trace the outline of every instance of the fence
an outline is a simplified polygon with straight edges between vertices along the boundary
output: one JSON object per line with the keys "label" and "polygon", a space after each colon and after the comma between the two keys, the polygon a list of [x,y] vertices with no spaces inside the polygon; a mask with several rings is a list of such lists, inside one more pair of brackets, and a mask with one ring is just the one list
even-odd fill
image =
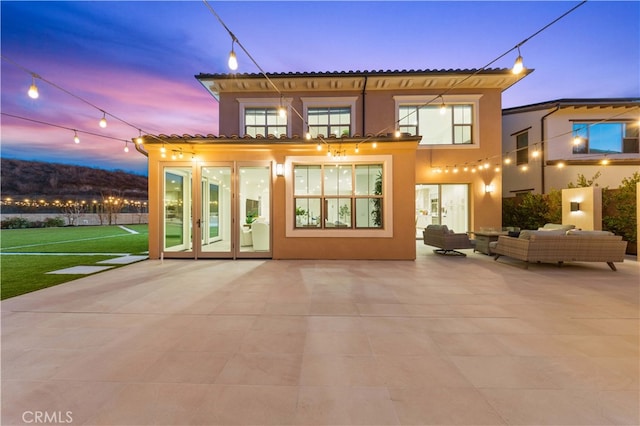
{"label": "fence", "polygon": [[[11,218],[19,217],[27,220],[31,222],[42,222],[48,218],[59,218],[63,219],[66,226],[70,224],[67,215],[60,213],[27,213],[23,214],[13,213],[7,213],[5,214],[0,214],[0,220],[4,221]],[[112,225],[143,224],[148,224],[148,213],[119,213],[112,215]],[[75,220],[75,225],[83,226],[94,225],[108,225],[108,219],[103,215],[102,223],[99,214],[88,213],[79,215]]]}

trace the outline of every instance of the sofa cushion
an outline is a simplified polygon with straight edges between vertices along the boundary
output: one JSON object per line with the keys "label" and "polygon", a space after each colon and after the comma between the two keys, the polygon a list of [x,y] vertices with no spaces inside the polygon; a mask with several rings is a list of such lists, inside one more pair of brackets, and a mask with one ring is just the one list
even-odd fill
{"label": "sofa cushion", "polygon": [[574,235],[572,236],[589,237],[594,237],[607,236],[616,235],[611,232],[607,231],[585,230],[579,230],[573,229],[568,231],[565,233],[569,236]]}
{"label": "sofa cushion", "polygon": [[562,230],[567,231],[575,228],[575,225],[569,224],[562,224],[546,223],[543,227],[538,229],[539,230],[544,231],[561,229]]}
{"label": "sofa cushion", "polygon": [[566,231],[562,229],[550,229],[546,230],[525,230],[521,231],[518,238],[522,239],[526,239],[530,240],[532,236],[536,236],[536,238],[540,237],[551,236],[562,236],[566,235]]}

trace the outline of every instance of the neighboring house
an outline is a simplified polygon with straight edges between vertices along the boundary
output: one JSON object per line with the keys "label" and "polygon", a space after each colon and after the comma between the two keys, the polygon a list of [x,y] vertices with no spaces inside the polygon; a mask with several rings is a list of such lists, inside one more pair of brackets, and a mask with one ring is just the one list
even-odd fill
{"label": "neighboring house", "polygon": [[508,69],[479,70],[365,71],[270,74],[268,80],[263,74],[202,74],[195,76],[219,103],[219,135],[146,136],[138,149],[149,157],[149,189],[150,257],[227,258],[416,259],[415,242],[424,227],[432,223],[445,224],[458,232],[501,227],[501,93],[529,72],[516,76]]}
{"label": "neighboring house", "polygon": [[561,99],[502,110],[502,137],[503,153],[505,158],[503,172],[503,197],[509,197],[525,193],[546,193],[554,189],[559,190],[567,187],[570,182],[576,183],[579,173],[590,179],[600,171],[600,176],[595,182],[601,187],[617,188],[623,179],[640,170],[639,137],[640,115],[640,98],[613,98],[609,99]]}

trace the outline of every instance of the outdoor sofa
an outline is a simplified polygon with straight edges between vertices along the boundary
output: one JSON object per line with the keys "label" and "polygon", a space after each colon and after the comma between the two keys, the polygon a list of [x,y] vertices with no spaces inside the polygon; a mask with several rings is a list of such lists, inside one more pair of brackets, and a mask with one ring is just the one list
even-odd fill
{"label": "outdoor sofa", "polygon": [[527,262],[527,267],[529,262],[539,262],[556,263],[560,266],[565,262],[606,262],[613,271],[617,270],[613,262],[623,262],[627,244],[621,237],[606,231],[589,231],[557,229],[553,230],[521,231],[518,237],[506,236],[500,236],[491,248],[496,260],[502,256],[506,256]]}

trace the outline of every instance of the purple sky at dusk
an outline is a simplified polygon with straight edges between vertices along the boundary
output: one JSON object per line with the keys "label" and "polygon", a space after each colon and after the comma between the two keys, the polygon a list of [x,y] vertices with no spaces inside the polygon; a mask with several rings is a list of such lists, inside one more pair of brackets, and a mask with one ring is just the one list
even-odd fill
{"label": "purple sky at dusk", "polygon": [[[139,135],[137,129],[153,134],[218,134],[217,103],[193,77],[199,73],[225,73],[231,38],[202,1],[163,2],[153,1],[129,2],[39,2],[2,0],[1,13],[1,65],[1,112],[78,130],[82,143],[74,144],[72,131],[1,115],[2,157],[86,165],[107,169],[121,169],[146,175],[147,159],[132,148],[125,154],[123,142]],[[209,2],[265,72],[289,72],[481,68],[579,3],[548,1],[515,2],[355,1]],[[608,2],[591,0],[520,47],[525,66],[536,71],[503,93],[504,108],[564,98],[640,97],[640,1]],[[108,128],[97,127],[102,112],[37,78],[40,98],[32,101],[26,94],[31,82],[31,71],[107,112]],[[243,52],[236,47],[241,73],[260,72]],[[491,67],[510,68],[518,53],[511,52]],[[114,140],[82,133],[86,131],[111,136]],[[134,128],[109,117],[110,113],[131,124]]]}

